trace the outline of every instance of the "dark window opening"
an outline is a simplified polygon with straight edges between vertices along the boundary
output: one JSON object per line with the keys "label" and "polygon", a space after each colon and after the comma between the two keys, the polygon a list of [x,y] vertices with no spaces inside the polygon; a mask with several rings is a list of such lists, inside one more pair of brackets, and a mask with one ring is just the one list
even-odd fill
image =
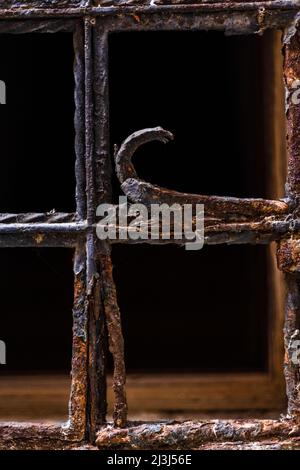
{"label": "dark window opening", "polygon": [[45,212],[53,210],[71,212],[75,210],[75,179],[74,170],[75,162],[74,139],[74,89],[73,66],[74,54],[71,33],[46,34],[0,35],[1,71],[1,79],[6,83],[6,104],[0,107],[1,148],[0,171],[0,211],[13,213],[28,212]]}
{"label": "dark window opening", "polygon": [[262,246],[219,246],[207,247],[197,252],[188,252],[181,248],[173,246],[158,247],[150,246],[129,246],[115,245],[113,249],[114,278],[116,283],[125,341],[126,364],[129,372],[214,372],[243,372],[266,371],[268,366],[268,314],[269,304],[268,293],[267,248]]}
{"label": "dark window opening", "polygon": [[6,345],[6,365],[1,365],[0,418],[19,420],[55,418],[67,419],[72,347],[73,270],[73,249],[31,248],[0,249],[1,279],[0,286],[1,339]]}

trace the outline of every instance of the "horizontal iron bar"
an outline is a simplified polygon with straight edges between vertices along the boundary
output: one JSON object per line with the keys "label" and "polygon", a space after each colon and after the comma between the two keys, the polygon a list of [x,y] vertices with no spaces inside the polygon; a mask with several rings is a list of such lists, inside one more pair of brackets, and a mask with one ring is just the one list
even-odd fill
{"label": "horizontal iron bar", "polygon": [[0,235],[5,234],[10,234],[17,233],[15,234],[28,233],[42,234],[45,233],[83,233],[87,230],[87,226],[86,222],[73,222],[69,223],[18,223],[4,224],[0,223]]}
{"label": "horizontal iron bar", "polygon": [[254,11],[260,8],[267,10],[299,10],[300,6],[298,1],[292,1],[277,0],[273,1],[262,2],[216,3],[186,4],[180,5],[176,4],[170,5],[151,5],[150,4],[135,5],[87,7],[53,8],[32,8],[16,7],[0,9],[0,18],[43,18],[76,17],[80,17],[85,15],[96,16],[107,16],[116,15],[122,13],[144,13],[173,12],[208,12],[218,12],[235,11],[240,12]]}
{"label": "horizontal iron bar", "polygon": [[21,213],[17,214],[7,213],[0,213],[0,224],[11,224],[16,223],[20,224],[37,223],[46,223],[48,224],[68,222],[68,223],[72,222],[76,222],[77,217],[75,213],[67,213],[51,211],[47,213]]}
{"label": "horizontal iron bar", "polygon": [[[300,231],[300,219],[295,219],[288,216],[282,217],[275,217],[271,216],[256,220],[255,219],[242,222],[236,221],[226,222],[226,220],[209,218],[204,218],[204,239],[206,244],[253,243],[268,243],[274,240],[282,239],[292,233],[296,233]],[[88,232],[92,232],[96,233],[97,224],[89,225],[87,221],[69,222],[26,222],[1,223],[1,214],[0,217],[0,246],[17,246],[28,245],[38,246],[47,243],[51,245],[68,244],[73,245],[78,238],[86,236]],[[128,228],[129,236],[125,239],[108,239],[108,243],[137,244],[143,243],[152,244],[175,244],[182,245],[190,241],[184,237],[184,232],[181,239],[174,239],[172,222],[170,229],[170,239],[151,239],[151,222],[149,222],[149,239],[139,239],[135,240],[130,238],[130,225]],[[24,217],[27,221],[30,214],[21,214],[20,217]],[[120,228],[116,220],[116,234],[118,235]],[[30,215],[38,217],[39,213]],[[18,216],[12,215],[13,219]],[[132,221],[129,217],[128,222]],[[161,235],[161,228],[159,232]],[[68,243],[68,236],[70,240]]]}
{"label": "horizontal iron bar", "polygon": [[54,248],[66,247],[75,248],[81,239],[84,241],[84,236],[81,234],[67,233],[63,234],[55,233],[49,233],[45,234],[37,233],[27,233],[13,234],[8,233],[0,235],[0,248],[18,248],[33,247],[37,248],[46,247],[56,247]]}
{"label": "horizontal iron bar", "polygon": [[[28,33],[34,32],[37,33],[41,33],[74,32],[79,21],[78,19],[68,19],[68,22],[65,18],[56,19],[42,18],[34,20],[35,19],[31,18],[27,21],[16,21],[12,20],[0,22],[0,33],[11,33],[9,34]],[[0,9],[0,19],[3,19],[2,15],[2,11]]]}
{"label": "horizontal iron bar", "polygon": [[109,425],[101,427],[97,435],[96,444],[100,449],[106,448],[124,449],[129,450],[138,448],[139,450],[153,448],[158,450],[171,448],[184,449],[198,448],[205,443],[230,441],[243,443],[244,442],[259,441],[269,438],[276,438],[299,437],[300,433],[299,420],[298,422],[286,419],[278,420],[265,420],[212,420],[196,422],[195,421],[175,422],[129,423],[125,429],[119,429]]}

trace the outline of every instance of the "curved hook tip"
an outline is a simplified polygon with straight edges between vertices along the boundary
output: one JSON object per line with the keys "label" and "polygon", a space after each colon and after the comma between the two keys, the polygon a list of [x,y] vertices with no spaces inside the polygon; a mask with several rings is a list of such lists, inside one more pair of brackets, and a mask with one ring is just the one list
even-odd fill
{"label": "curved hook tip", "polygon": [[121,185],[127,178],[134,178],[139,179],[132,163],[131,158],[138,147],[146,143],[157,140],[163,143],[166,143],[174,139],[174,135],[170,131],[166,130],[159,126],[152,128],[148,128],[137,131],[130,135],[122,144],[119,150],[115,147],[115,156],[116,172]]}

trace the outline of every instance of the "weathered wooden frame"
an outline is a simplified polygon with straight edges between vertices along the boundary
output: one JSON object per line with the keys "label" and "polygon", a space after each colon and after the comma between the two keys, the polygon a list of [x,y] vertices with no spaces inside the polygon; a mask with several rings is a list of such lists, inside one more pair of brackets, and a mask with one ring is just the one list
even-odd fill
{"label": "weathered wooden frame", "polygon": [[[299,218],[298,214],[300,183],[300,136],[299,132],[300,110],[291,100],[293,80],[300,78],[300,40],[298,24],[300,8],[298,2],[278,0],[266,2],[214,2],[193,4],[159,0],[153,5],[149,1],[129,0],[81,0],[67,0],[47,1],[4,0],[0,8],[0,32],[40,32],[73,31],[75,50],[76,111],[75,115],[76,137],[76,214],[0,214],[0,246],[68,246],[76,249],[75,275],[74,329],[70,410],[70,420],[65,426],[0,423],[0,449],[43,448],[53,449],[79,447],[86,444],[109,448],[270,448],[298,448],[300,440],[300,370],[290,359],[290,340],[296,338],[299,330],[300,300],[299,284],[300,258]],[[217,420],[177,423],[126,423],[125,371],[123,357],[123,345],[110,256],[110,242],[98,240],[95,233],[95,207],[102,202],[110,202],[111,193],[110,180],[111,169],[109,151],[108,86],[108,36],[112,31],[131,30],[217,29],[229,34],[260,34],[269,29],[284,29],[284,72],[287,95],[287,147],[289,160],[286,199],[272,201],[240,200],[238,206],[247,210],[247,217],[242,220],[236,211],[237,203],[225,198],[217,202],[207,198],[206,243],[263,243],[278,242],[278,265],[285,274],[287,289],[285,330],[285,375],[289,402],[287,416],[277,420]],[[106,394],[105,359],[108,341],[114,358],[115,426],[106,423]],[[163,198],[182,200],[180,195],[158,190],[157,194]],[[224,219],[227,210],[232,214],[230,221]]]}

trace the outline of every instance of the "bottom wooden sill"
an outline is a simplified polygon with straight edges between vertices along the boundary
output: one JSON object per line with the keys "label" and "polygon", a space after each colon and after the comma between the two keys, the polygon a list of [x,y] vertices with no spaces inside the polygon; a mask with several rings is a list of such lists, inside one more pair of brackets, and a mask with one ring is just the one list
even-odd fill
{"label": "bottom wooden sill", "polygon": [[[280,387],[270,381],[265,374],[204,375],[187,374],[183,375],[169,374],[128,374],[127,387],[130,420],[151,421],[164,419],[189,420],[195,420],[219,418],[227,419],[236,418],[244,419],[251,418],[278,418],[280,414],[285,412],[285,398]],[[36,375],[0,375],[0,421],[6,421],[60,423],[67,420],[68,404],[71,380],[68,375],[58,374],[40,374]],[[108,420],[110,420],[113,402],[113,397],[111,387],[111,378],[108,378],[108,399],[109,405]]]}

